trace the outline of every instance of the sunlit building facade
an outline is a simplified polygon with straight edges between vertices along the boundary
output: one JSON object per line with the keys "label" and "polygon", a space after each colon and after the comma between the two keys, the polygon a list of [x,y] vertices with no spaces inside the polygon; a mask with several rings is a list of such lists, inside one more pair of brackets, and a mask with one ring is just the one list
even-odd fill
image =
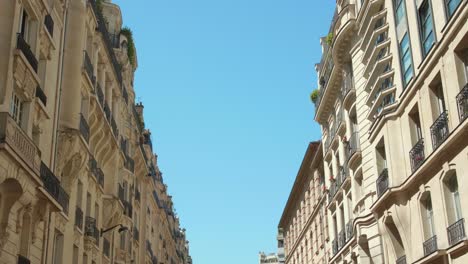
{"label": "sunlit building facade", "polygon": [[323,168],[323,159],[322,146],[320,142],[311,142],[307,149],[290,194],[279,223],[280,236],[284,238],[284,252],[286,264],[300,264],[298,263],[319,264],[328,263],[328,255],[326,254],[328,249],[327,241],[329,241],[327,211],[326,206],[327,196]]}
{"label": "sunlit building facade", "polygon": [[464,218],[468,212],[468,205],[462,202],[468,200],[468,182],[464,177],[468,170],[468,35],[468,1],[460,0],[444,1],[426,0],[338,0],[329,33],[321,39],[323,57],[317,68],[319,84],[318,95],[315,99],[315,119],[321,126],[322,132],[325,184],[328,194],[326,205],[330,238],[327,251],[328,263],[468,263],[468,242],[466,238]]}
{"label": "sunlit building facade", "polygon": [[0,263],[57,263],[87,264],[112,263],[191,263],[185,231],[181,229],[154,153],[150,133],[144,126],[143,104],[135,104],[133,81],[137,60],[130,31],[122,29],[122,18],[120,8],[109,1],[81,0],[2,0],[0,11],[0,138]]}

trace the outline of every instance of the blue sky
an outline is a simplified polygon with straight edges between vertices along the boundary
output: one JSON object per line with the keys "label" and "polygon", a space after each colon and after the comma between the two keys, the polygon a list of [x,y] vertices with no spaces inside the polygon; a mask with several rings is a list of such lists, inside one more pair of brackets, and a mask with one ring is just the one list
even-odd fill
{"label": "blue sky", "polygon": [[160,167],[190,241],[192,256],[195,264],[241,264],[258,263],[258,251],[275,251],[277,225],[296,174],[309,141],[319,139],[319,126],[313,120],[313,106],[308,96],[316,85],[314,65],[320,60],[319,37],[326,34],[331,20],[335,1],[297,0],[113,0],[121,6],[125,24],[133,30],[139,62],[135,83],[137,96],[145,105],[145,124],[151,129]]}

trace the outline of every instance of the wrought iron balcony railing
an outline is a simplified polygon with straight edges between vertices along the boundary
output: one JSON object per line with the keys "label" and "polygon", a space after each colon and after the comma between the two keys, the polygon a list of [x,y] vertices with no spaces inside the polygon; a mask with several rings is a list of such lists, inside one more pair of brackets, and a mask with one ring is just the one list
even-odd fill
{"label": "wrought iron balcony railing", "polygon": [[44,92],[41,88],[42,87],[38,86],[36,87],[35,96],[40,100],[45,107],[47,104],[47,97]]}
{"label": "wrought iron balcony railing", "polygon": [[430,129],[432,138],[433,149],[435,150],[437,147],[441,145],[448,136],[449,135],[448,120],[448,115],[447,111],[443,111],[440,115],[435,121],[433,124]]}
{"label": "wrought iron balcony railing", "polygon": [[82,209],[78,206],[76,206],[75,213],[75,226],[82,230],[83,228],[83,213]]}
{"label": "wrought iron balcony railing", "polygon": [[27,257],[20,255],[18,255],[18,264],[29,264],[31,263],[29,259]]}
{"label": "wrought iron balcony railing", "polygon": [[426,256],[436,251],[437,249],[437,236],[435,235],[427,240],[423,243],[424,255],[425,256]]}
{"label": "wrought iron balcony railing", "polygon": [[456,97],[458,108],[460,122],[463,122],[468,116],[468,82],[462,89]]}
{"label": "wrought iron balcony railing", "polygon": [[86,73],[91,81],[94,86],[95,81],[94,70],[94,68],[90,58],[86,50],[84,52],[83,66],[86,72]]}
{"label": "wrought iron balcony railing", "polygon": [[85,236],[90,237],[94,239],[96,244],[98,245],[99,244],[99,240],[100,234],[99,230],[96,225],[96,219],[93,218],[89,216],[87,216],[85,222]]}
{"label": "wrought iron balcony railing", "polygon": [[30,65],[37,74],[38,68],[38,61],[35,56],[31,49],[29,44],[26,42],[22,33],[18,33],[17,36],[17,44],[16,48],[21,51]]}
{"label": "wrought iron balcony railing", "polygon": [[380,174],[378,178],[376,183],[377,185],[377,193],[378,197],[382,196],[388,188],[389,186],[388,168],[384,168]]}
{"label": "wrought iron balcony railing", "polygon": [[400,257],[396,260],[396,264],[404,264],[408,263],[406,261],[406,256],[402,256]]}
{"label": "wrought iron balcony railing", "polygon": [[89,139],[90,133],[89,126],[83,114],[81,112],[80,117],[80,122],[79,126],[80,132],[83,137],[87,143],[89,143]]}
{"label": "wrought iron balcony railing", "polygon": [[51,16],[51,14],[50,16],[49,14],[45,16],[44,24],[46,28],[50,35],[51,36],[53,37],[54,29],[54,22]]}
{"label": "wrought iron balcony railing", "polygon": [[410,157],[412,172],[416,171],[422,164],[423,163],[425,159],[424,146],[424,140],[422,137],[413,147],[409,153]]}
{"label": "wrought iron balcony railing", "polygon": [[62,207],[65,213],[68,214],[69,196],[60,184],[60,182],[58,179],[48,167],[42,162],[41,164],[40,171],[40,175],[43,182],[45,188],[49,193]]}
{"label": "wrought iron balcony railing", "polygon": [[361,150],[360,149],[360,143],[359,138],[359,134],[357,131],[352,133],[350,138],[347,142],[347,156],[349,160],[353,154],[354,155],[357,151]]}
{"label": "wrought iron balcony railing", "polygon": [[453,245],[464,239],[466,237],[464,225],[464,218],[460,219],[453,224],[448,227],[447,229],[449,244],[452,245]]}

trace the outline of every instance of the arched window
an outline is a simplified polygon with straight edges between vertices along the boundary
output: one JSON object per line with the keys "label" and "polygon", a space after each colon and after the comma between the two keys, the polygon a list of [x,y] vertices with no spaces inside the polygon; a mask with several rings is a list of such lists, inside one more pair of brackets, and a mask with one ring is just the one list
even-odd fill
{"label": "arched window", "polygon": [[424,257],[436,251],[437,249],[437,237],[435,231],[434,214],[431,196],[430,191],[423,194],[421,201],[421,214],[423,223],[424,243],[423,242]]}
{"label": "arched window", "polygon": [[449,244],[452,245],[460,241],[465,237],[464,220],[462,214],[460,198],[457,176],[455,172],[452,172],[445,178],[444,183],[444,195],[447,213],[447,217],[449,226],[447,229]]}

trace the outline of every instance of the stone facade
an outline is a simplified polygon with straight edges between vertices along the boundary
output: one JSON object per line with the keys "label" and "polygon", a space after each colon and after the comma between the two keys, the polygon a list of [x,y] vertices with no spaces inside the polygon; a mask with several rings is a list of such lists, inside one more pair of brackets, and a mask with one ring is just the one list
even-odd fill
{"label": "stone facade", "polygon": [[289,197],[278,226],[280,232],[280,237],[284,237],[284,245],[285,263],[297,264],[300,263],[327,263],[328,257],[326,253],[328,249],[327,242],[329,239],[327,229],[326,190],[325,190],[323,169],[322,148],[320,142],[313,142],[309,144]]}
{"label": "stone facade", "polygon": [[[316,66],[318,77],[318,96],[312,98],[315,104],[315,120],[321,125],[324,183],[327,195],[323,208],[327,216],[329,240],[325,243],[325,263],[468,263],[468,241],[466,235],[464,217],[468,211],[467,203],[468,183],[463,177],[468,171],[468,32],[468,1],[408,0],[338,0],[328,36],[321,38],[323,53],[322,61]],[[304,223],[299,219],[303,212],[301,199],[295,199],[291,206],[289,200],[284,214],[292,214],[290,225],[279,224],[285,230],[286,263],[321,263],[311,259],[303,238]],[[290,198],[303,195],[304,191],[293,189]]]}
{"label": "stone facade", "polygon": [[133,80],[137,62],[136,55],[130,60],[128,54],[128,34],[121,33],[122,19],[119,7],[109,1],[81,0],[3,0],[0,9],[0,88],[0,263],[94,263],[154,263],[182,264],[191,263],[184,229],[180,228],[178,218],[173,209],[173,204],[157,163],[157,157],[153,152],[150,132],[144,127],[143,104],[135,104]]}

